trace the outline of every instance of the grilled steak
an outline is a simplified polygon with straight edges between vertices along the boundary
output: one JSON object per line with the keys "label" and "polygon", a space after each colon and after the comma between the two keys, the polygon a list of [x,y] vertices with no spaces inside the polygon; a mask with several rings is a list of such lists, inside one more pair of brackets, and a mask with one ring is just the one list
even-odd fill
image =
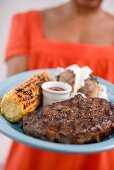
{"label": "grilled steak", "polygon": [[50,141],[56,142],[76,144],[80,144],[93,142],[97,141],[98,142],[105,137],[109,136],[112,132],[114,128],[114,107],[111,103],[106,101],[105,99],[95,98],[84,98],[80,95],[78,95],[71,99],[64,101],[55,103],[44,107],[39,110],[36,110],[25,115],[23,119],[23,129],[25,133],[34,137],[39,138]]}

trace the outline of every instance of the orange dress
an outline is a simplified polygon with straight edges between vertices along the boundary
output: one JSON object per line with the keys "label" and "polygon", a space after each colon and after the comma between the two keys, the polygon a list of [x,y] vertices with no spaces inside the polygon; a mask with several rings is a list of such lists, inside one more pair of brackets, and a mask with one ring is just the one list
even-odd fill
{"label": "orange dress", "polygon": [[[106,79],[113,83],[114,83],[114,46],[98,46],[87,44],[83,44],[67,42],[62,42],[45,40],[43,37],[42,21],[40,13],[41,12],[35,11],[25,13],[21,14],[17,14],[13,19],[12,28],[7,50],[6,59],[7,61],[11,56],[20,55],[24,54],[28,56],[28,70],[40,68],[55,68],[59,66],[64,67],[75,63],[81,66],[87,65],[92,68],[92,69],[96,75]],[[37,149],[32,148],[16,142],[14,142],[12,146],[10,154],[5,167],[5,170],[114,170],[114,151],[111,151],[100,153],[88,155],[70,154],[61,154],[52,152],[44,151]]]}

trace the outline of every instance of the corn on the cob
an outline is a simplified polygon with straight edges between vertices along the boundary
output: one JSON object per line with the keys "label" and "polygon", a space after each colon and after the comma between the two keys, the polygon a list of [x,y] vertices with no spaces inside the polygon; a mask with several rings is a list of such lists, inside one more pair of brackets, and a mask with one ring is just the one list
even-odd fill
{"label": "corn on the cob", "polygon": [[46,72],[42,72],[34,75],[29,79],[20,85],[15,88],[11,90],[7,93],[5,94],[1,102],[1,112],[6,118],[8,120],[11,122],[16,122],[22,119],[23,115],[24,115],[28,112],[33,111],[37,106],[41,104],[42,93],[41,86],[42,83],[50,80],[51,79],[50,75]]}

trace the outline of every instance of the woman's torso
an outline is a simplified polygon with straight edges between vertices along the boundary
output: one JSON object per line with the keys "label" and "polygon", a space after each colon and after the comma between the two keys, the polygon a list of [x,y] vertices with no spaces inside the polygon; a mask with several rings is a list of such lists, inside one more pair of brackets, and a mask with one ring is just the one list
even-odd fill
{"label": "woman's torso", "polygon": [[42,22],[41,14],[37,11],[36,12],[32,12],[27,15],[30,15],[29,20],[31,19],[32,24],[30,25],[33,25],[29,27],[31,34],[30,38],[29,65],[29,69],[44,68],[55,68],[59,66],[61,67],[65,67],[72,64],[77,64],[81,66],[87,65],[92,68],[93,71],[96,75],[106,79],[112,82],[114,82],[114,77],[112,72],[113,68],[114,58],[114,45],[99,46],[97,45],[76,43],[74,42],[63,42],[55,40],[48,40],[43,37],[43,33]]}

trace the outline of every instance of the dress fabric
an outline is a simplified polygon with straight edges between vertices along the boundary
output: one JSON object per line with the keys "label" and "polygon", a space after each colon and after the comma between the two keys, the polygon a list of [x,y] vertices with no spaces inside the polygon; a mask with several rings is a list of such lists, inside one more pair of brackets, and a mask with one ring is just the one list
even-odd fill
{"label": "dress fabric", "polygon": [[[6,61],[13,57],[17,55],[26,55],[28,58],[28,70],[38,69],[43,68],[47,68],[66,67],[72,64],[78,64],[79,66],[83,66],[87,65],[93,70],[94,74],[108,80],[114,84],[114,46],[100,46],[88,44],[84,44],[68,42],[62,42],[54,40],[45,40],[43,33],[41,12],[37,11],[30,11],[15,15],[13,19],[10,36],[6,53]],[[13,144],[4,170],[114,170],[114,151],[109,151],[101,153],[87,155],[79,154],[63,154],[45,151],[40,150],[32,148],[16,142],[13,142]]]}

